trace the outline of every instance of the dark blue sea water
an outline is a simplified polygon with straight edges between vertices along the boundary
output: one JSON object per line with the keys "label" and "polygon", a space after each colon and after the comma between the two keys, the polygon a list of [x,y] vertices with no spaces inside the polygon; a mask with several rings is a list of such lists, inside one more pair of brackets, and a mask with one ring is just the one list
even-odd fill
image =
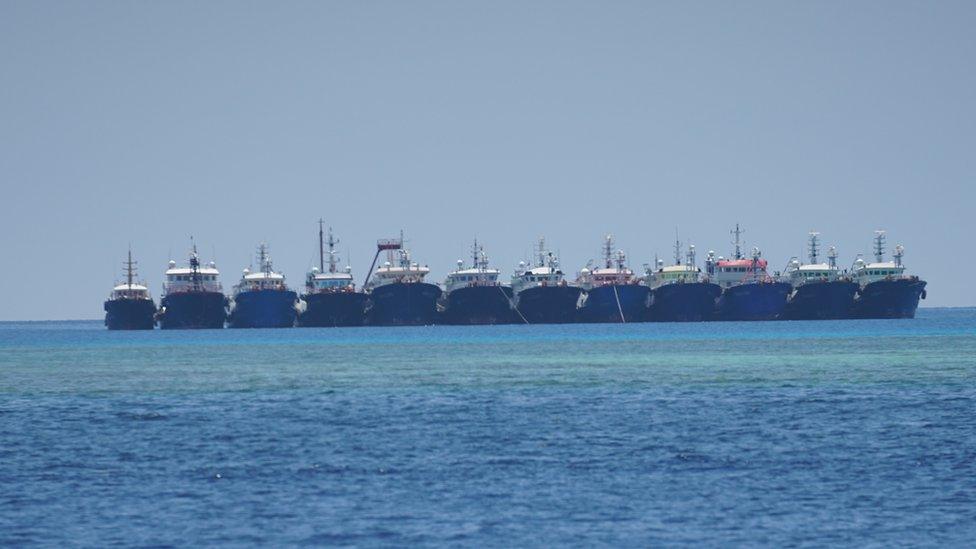
{"label": "dark blue sea water", "polygon": [[976,540],[976,309],[921,310],[916,320],[809,322],[332,329],[128,333],[106,332],[98,322],[0,323],[0,545],[436,545],[496,546],[527,545],[900,545],[965,546]]}

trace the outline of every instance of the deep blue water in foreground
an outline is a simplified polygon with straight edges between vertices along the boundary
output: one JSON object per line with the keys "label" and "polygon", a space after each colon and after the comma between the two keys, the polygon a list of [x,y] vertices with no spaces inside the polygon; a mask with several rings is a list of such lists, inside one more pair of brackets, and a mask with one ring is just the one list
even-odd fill
{"label": "deep blue water in foreground", "polygon": [[804,322],[331,329],[126,333],[106,332],[98,322],[0,323],[0,545],[285,545],[296,544],[524,546],[561,544],[668,545],[968,545],[976,535],[976,309],[921,310],[916,320]]}

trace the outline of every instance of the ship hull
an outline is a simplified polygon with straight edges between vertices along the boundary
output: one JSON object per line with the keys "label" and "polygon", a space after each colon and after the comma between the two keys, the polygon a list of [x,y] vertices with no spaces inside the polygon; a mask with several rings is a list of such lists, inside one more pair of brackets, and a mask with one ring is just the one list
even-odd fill
{"label": "ship hull", "polygon": [[716,301],[716,319],[733,321],[738,320],[776,320],[784,309],[789,295],[792,289],[791,284],[780,282],[753,282],[727,288]]}
{"label": "ship hull", "polygon": [[787,320],[821,320],[849,318],[858,286],[856,282],[850,281],[835,280],[827,282],[812,282],[804,284],[796,288],[789,298],[780,317]]}
{"label": "ship hull", "polygon": [[578,286],[538,286],[520,291],[517,298],[517,310],[522,316],[518,318],[519,322],[524,317],[525,321],[531,324],[542,324],[571,323],[576,321],[577,306],[582,290]]}
{"label": "ship hull", "polygon": [[629,284],[631,285],[609,285],[592,288],[588,291],[584,301],[578,312],[578,318],[580,322],[589,323],[607,323],[638,322],[647,320],[647,309],[650,299],[650,289],[646,286]]}
{"label": "ship hull", "polygon": [[926,282],[918,279],[897,279],[895,280],[881,280],[870,283],[861,288],[853,304],[851,316],[855,318],[878,318],[882,319],[901,318],[914,318],[920,298],[924,299]]}
{"label": "ship hull", "polygon": [[105,325],[110,330],[153,330],[155,323],[154,316],[156,312],[155,304],[149,299],[115,299],[104,302],[105,318]]}
{"label": "ship hull", "polygon": [[362,326],[365,322],[366,307],[368,300],[366,294],[359,292],[337,292],[333,293],[325,293],[307,294],[302,297],[306,304],[305,310],[299,315],[298,324],[303,327],[325,327]]}
{"label": "ship hull", "polygon": [[716,284],[705,282],[694,282],[662,285],[652,291],[651,303],[648,312],[649,321],[660,322],[699,322],[711,319],[715,308],[715,302],[722,292],[721,288]]}
{"label": "ship hull", "polygon": [[226,298],[221,292],[205,292],[184,292],[166,295],[161,300],[158,318],[160,329],[216,329],[223,328],[226,317]]}
{"label": "ship hull", "polygon": [[285,328],[294,326],[297,315],[295,307],[297,296],[296,292],[288,290],[265,290],[242,291],[234,297],[233,308],[228,321],[229,328]]}
{"label": "ship hull", "polygon": [[470,286],[451,291],[447,296],[442,318],[443,323],[453,325],[482,325],[509,324],[515,322],[516,314],[512,308],[512,291],[510,287],[500,286]]}
{"label": "ship hull", "polygon": [[377,326],[400,326],[431,325],[436,323],[437,317],[437,311],[436,304],[442,292],[438,286],[431,284],[418,282],[412,283],[404,283],[398,282],[377,287],[373,289],[369,295],[370,304],[367,314],[367,324]]}

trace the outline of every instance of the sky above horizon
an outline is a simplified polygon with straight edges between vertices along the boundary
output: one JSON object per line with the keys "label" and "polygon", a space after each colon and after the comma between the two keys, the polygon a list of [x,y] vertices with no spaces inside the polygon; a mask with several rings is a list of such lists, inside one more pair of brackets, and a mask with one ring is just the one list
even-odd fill
{"label": "sky above horizon", "polygon": [[265,240],[278,267],[296,289],[317,259],[317,219],[324,218],[340,239],[339,251],[361,283],[379,239],[405,232],[415,259],[432,267],[432,281],[440,282],[478,237],[494,265],[508,275],[544,234],[569,274],[599,256],[603,235],[612,233],[636,270],[656,257],[671,258],[675,232],[703,252],[730,254],[729,229],[740,222],[748,248],[758,245],[774,270],[804,251],[808,230],[819,230],[824,246],[836,245],[844,268],[860,253],[869,254],[874,229],[887,229],[890,246],[904,244],[907,269],[929,281],[927,306],[974,306],[969,276],[976,268],[970,248],[974,228],[976,157],[976,4],[969,2],[490,2],[61,2],[8,0],[0,4],[0,177],[0,232],[7,265],[0,272],[0,320],[98,318],[130,245],[157,300],[168,259],[184,263],[192,234],[205,260],[215,259],[228,292]]}

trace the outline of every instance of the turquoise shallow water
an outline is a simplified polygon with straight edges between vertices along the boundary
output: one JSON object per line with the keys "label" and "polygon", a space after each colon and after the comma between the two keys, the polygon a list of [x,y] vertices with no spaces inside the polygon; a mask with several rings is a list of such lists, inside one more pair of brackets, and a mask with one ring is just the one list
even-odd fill
{"label": "turquoise shallow water", "polygon": [[577,544],[723,544],[968,545],[976,534],[976,309],[921,310],[916,320],[871,321],[261,330],[127,333],[107,332],[96,322],[0,323],[0,544],[171,545],[196,544],[510,545]]}

